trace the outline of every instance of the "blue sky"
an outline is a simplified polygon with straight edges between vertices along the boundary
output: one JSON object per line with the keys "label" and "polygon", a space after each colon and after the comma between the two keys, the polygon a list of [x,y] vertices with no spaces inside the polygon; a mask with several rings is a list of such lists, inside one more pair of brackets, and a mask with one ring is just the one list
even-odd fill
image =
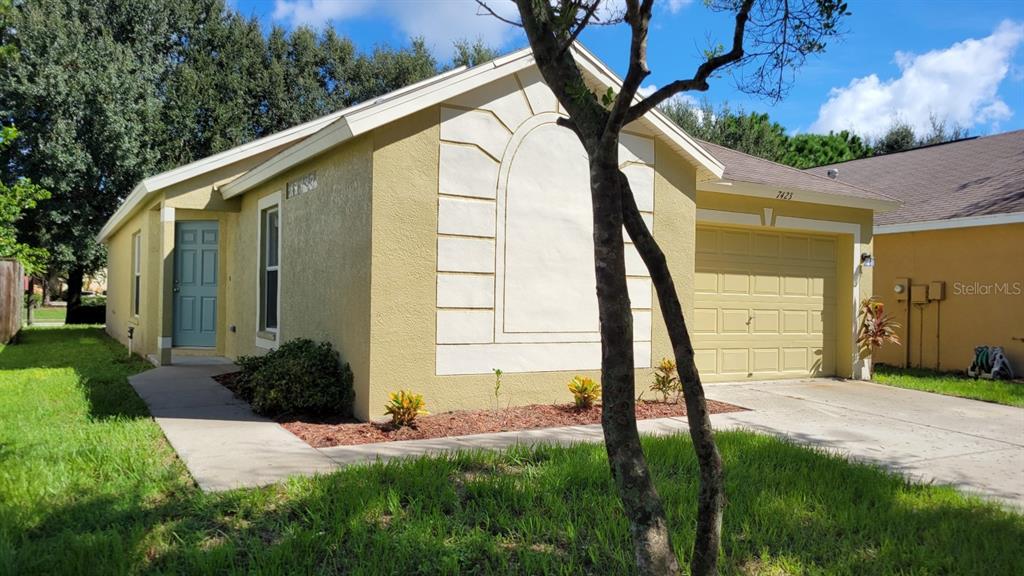
{"label": "blue sky", "polygon": [[[1024,2],[1017,0],[849,0],[852,16],[846,20],[847,33],[800,69],[785,100],[775,103],[740,93],[729,76],[713,80],[710,92],[694,97],[768,113],[792,133],[848,128],[870,137],[883,131],[897,118],[925,130],[932,115],[963,126],[976,135],[1024,128]],[[331,25],[366,50],[377,44],[406,45],[411,35],[423,36],[439,60],[449,59],[453,39],[478,38],[505,51],[526,46],[520,31],[481,14],[473,0],[235,0],[231,3],[242,13],[259,17],[265,25],[279,24],[288,28],[304,23],[317,27]],[[727,45],[732,29],[732,17],[707,10],[699,0],[658,0],[649,43],[649,63],[653,73],[644,85],[657,86],[692,73],[709,38]],[[589,29],[582,38],[585,45],[621,74],[627,62],[628,31],[622,26]],[[492,0],[498,9],[513,10],[502,0]]]}

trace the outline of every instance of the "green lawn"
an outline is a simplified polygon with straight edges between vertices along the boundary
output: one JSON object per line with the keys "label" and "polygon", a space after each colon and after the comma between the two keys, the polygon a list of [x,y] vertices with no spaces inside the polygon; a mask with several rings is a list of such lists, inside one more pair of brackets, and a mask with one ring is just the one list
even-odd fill
{"label": "green lawn", "polygon": [[1020,407],[1024,407],[1024,382],[979,380],[952,373],[940,373],[923,369],[902,369],[879,364],[876,368],[873,380],[881,384],[942,394]]}
{"label": "green lawn", "polygon": [[34,321],[45,322],[63,322],[65,319],[66,311],[65,307],[55,307],[41,307],[33,310],[33,317]]}
{"label": "green lawn", "polygon": [[[94,328],[27,329],[20,344],[0,349],[0,574],[243,573],[287,574],[330,573],[379,574],[488,573],[631,574],[627,529],[610,481],[602,447],[594,446],[479,453],[349,469],[330,476],[295,480],[283,486],[210,495],[199,492],[124,378],[147,367]],[[1024,517],[942,487],[914,485],[880,470],[750,433],[721,433],[719,439],[726,462],[729,500],[724,524],[724,574],[1024,574]],[[660,491],[666,501],[680,554],[689,550],[694,512],[695,462],[686,438],[645,439],[645,445]]]}

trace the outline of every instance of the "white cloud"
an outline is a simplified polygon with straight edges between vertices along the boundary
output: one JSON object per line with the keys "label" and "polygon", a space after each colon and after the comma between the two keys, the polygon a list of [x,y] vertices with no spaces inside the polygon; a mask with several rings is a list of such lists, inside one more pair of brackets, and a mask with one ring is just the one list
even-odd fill
{"label": "white cloud", "polygon": [[[464,39],[471,40],[480,39],[489,46],[501,48],[520,35],[519,29],[499,20],[482,9],[475,0],[388,1],[374,0],[276,0],[272,18],[292,26],[301,25],[320,27],[329,23],[364,18],[384,18],[407,36],[423,36],[433,53],[443,59],[451,57],[454,51],[453,42]],[[489,0],[488,5],[503,17],[518,21],[518,13],[514,3],[508,0]],[[625,0],[607,0],[600,7],[604,19],[623,13],[625,6]],[[694,0],[669,0],[658,5],[674,15]]]}
{"label": "white cloud", "polygon": [[[364,18],[384,18],[409,37],[422,36],[435,55],[445,59],[454,54],[453,42],[464,39],[473,40],[480,39],[486,44],[493,47],[502,47],[519,34],[518,29],[503,22],[482,10],[474,0],[447,0],[400,2],[384,2],[373,0],[275,0],[273,19],[292,25],[306,25],[318,27],[334,22]],[[511,19],[516,18],[515,5],[510,2],[495,0],[489,4],[500,14]]]}
{"label": "white cloud", "polygon": [[650,84],[646,86],[641,86],[637,91],[638,94],[643,97],[646,97],[654,93],[659,87],[655,84]]}
{"label": "white cloud", "polygon": [[810,128],[815,132],[849,129],[866,136],[877,136],[884,133],[895,121],[907,122],[920,132],[929,131],[931,116],[966,127],[1006,120],[1012,115],[1012,110],[998,95],[999,85],[1010,72],[1012,55],[1024,39],[1024,24],[1007,20],[1002,22],[991,35],[980,39],[968,39],[941,50],[936,50],[918,55],[898,51],[893,57],[902,74],[897,78],[882,81],[876,74],[853,79],[847,87],[831,89],[828,101],[820,107],[818,118]]}

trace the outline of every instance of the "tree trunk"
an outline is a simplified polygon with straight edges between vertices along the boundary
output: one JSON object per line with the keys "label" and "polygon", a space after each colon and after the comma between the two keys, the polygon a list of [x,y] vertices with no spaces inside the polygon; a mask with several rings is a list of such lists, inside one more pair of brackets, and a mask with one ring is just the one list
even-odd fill
{"label": "tree trunk", "polygon": [[69,271],[67,280],[68,288],[66,302],[67,307],[66,316],[66,323],[71,324],[75,323],[77,317],[78,309],[81,305],[82,287],[84,280],[84,271],[80,266],[75,266]]}
{"label": "tree trunk", "polygon": [[658,298],[673,349],[680,377],[684,385],[684,397],[690,434],[698,459],[700,474],[697,524],[693,556],[690,564],[691,574],[698,576],[716,574],[724,503],[723,464],[715,441],[703,388],[694,359],[694,351],[681,306],[664,254],[643,221],[625,175],[617,171],[622,193],[623,220],[628,233],[650,273]]}
{"label": "tree trunk", "polygon": [[61,283],[59,274],[55,273],[47,273],[44,277],[42,282],[43,296],[42,300],[44,306],[49,306],[55,296],[59,296]]}
{"label": "tree trunk", "polygon": [[610,151],[599,150],[590,154],[590,171],[593,211],[595,269],[602,349],[602,425],[610,468],[628,519],[634,545],[636,565],[640,574],[658,575],[679,574],[678,560],[673,549],[662,502],[656,491],[645,459],[636,425],[632,315],[626,281],[622,227],[621,192],[618,188],[617,138]]}

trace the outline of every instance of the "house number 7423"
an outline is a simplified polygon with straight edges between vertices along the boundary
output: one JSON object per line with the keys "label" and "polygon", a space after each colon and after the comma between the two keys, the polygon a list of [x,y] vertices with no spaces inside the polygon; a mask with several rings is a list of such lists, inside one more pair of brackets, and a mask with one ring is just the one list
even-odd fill
{"label": "house number 7423", "polygon": [[777,191],[777,199],[786,200],[791,200],[793,197],[793,192],[787,191]]}

